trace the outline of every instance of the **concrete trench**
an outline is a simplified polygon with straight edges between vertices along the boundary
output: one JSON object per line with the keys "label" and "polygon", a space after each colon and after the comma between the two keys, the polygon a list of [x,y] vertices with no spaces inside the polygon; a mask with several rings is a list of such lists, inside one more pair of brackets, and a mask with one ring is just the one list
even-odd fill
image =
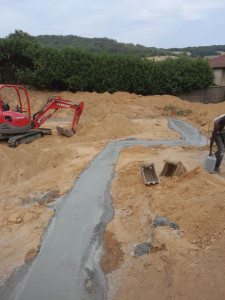
{"label": "concrete trench", "polygon": [[107,283],[105,277],[98,264],[101,255],[102,247],[102,240],[105,228],[107,224],[113,217],[113,209],[111,203],[111,198],[109,193],[111,181],[114,175],[114,164],[116,163],[122,148],[135,145],[152,146],[160,144],[167,146],[177,146],[181,144],[188,144],[196,146],[204,146],[206,143],[206,138],[200,134],[196,128],[183,121],[176,119],[168,118],[168,127],[181,133],[183,140],[140,141],[135,139],[126,139],[108,143],[103,151],[98,154],[87,169],[82,172],[69,193],[54,203],[55,213],[43,237],[40,250],[36,258],[31,262],[16,270],[8,281],[6,285],[0,289],[0,299],[5,300],[76,300],[105,300],[107,292]]}

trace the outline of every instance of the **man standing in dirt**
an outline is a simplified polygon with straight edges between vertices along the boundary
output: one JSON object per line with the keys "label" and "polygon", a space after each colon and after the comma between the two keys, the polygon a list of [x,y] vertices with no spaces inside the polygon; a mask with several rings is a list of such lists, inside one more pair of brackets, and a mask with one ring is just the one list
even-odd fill
{"label": "man standing in dirt", "polygon": [[210,150],[209,155],[212,156],[212,151],[214,140],[216,144],[218,149],[215,153],[216,159],[215,172],[220,172],[220,170],[219,168],[223,159],[225,151],[225,128],[224,130],[225,124],[225,114],[223,114],[215,119],[214,122],[214,128],[212,132],[212,135],[210,145]]}

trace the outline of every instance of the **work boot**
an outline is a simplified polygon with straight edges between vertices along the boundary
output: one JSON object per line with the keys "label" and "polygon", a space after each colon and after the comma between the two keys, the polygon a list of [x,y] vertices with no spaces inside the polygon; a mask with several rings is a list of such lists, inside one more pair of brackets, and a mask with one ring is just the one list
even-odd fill
{"label": "work boot", "polygon": [[215,167],[214,172],[215,173],[220,173],[220,168],[219,167]]}

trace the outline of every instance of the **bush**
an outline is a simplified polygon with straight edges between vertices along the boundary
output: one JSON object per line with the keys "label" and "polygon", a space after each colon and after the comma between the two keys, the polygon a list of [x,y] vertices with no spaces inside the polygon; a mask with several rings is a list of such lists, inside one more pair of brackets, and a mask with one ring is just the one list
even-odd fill
{"label": "bush", "polygon": [[107,92],[113,93],[117,91],[121,91],[145,95],[165,94],[178,95],[185,92],[203,88],[210,86],[213,82],[213,72],[206,60],[200,59],[191,59],[187,57],[180,57],[176,59],[166,59],[165,61],[159,62],[140,58],[136,56],[116,54],[111,55],[107,53],[95,54],[86,51],[69,48],[58,49],[54,48],[40,47],[34,39],[27,34],[20,31],[4,39],[0,39],[0,48],[1,52],[0,57],[0,75],[2,83],[16,83],[33,85],[40,88],[67,90],[75,92],[80,91],[86,91],[91,92],[95,91],[100,93]]}

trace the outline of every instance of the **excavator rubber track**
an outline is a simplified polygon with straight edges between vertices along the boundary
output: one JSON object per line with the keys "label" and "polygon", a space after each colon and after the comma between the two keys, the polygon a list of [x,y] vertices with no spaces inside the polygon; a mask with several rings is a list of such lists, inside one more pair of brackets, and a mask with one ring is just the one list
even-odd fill
{"label": "excavator rubber track", "polygon": [[24,134],[14,136],[9,138],[8,141],[8,146],[12,148],[14,148],[18,146],[20,144],[26,144],[32,142],[32,141],[40,138],[44,136],[44,134],[51,135],[52,133],[50,129],[43,128],[43,129],[34,130]]}

